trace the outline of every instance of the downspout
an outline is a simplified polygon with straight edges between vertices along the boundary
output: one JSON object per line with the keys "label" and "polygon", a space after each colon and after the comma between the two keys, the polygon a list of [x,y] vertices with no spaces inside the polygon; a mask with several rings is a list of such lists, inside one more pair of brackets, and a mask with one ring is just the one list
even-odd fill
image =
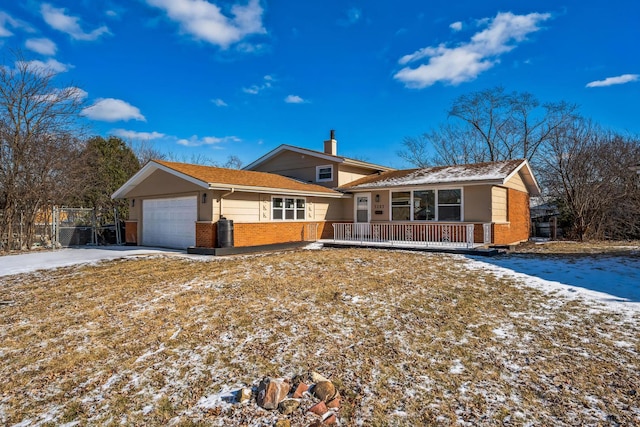
{"label": "downspout", "polygon": [[227,192],[220,195],[219,200],[219,218],[223,217],[223,198],[228,196],[234,193],[236,189],[232,188]]}

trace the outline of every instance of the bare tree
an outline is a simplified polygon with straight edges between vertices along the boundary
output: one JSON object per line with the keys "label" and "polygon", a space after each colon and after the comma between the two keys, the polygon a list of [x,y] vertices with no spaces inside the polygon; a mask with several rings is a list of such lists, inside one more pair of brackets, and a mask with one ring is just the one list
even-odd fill
{"label": "bare tree", "polygon": [[154,159],[161,160],[167,160],[167,155],[155,147],[151,141],[147,139],[135,139],[137,140],[128,141],[128,145],[135,155],[141,165],[145,165],[149,161]]}
{"label": "bare tree", "polygon": [[[531,93],[506,93],[503,87],[497,87],[460,96],[453,102],[448,115],[450,121],[428,132],[417,138],[409,137],[403,141],[404,149],[398,152],[399,156],[410,163],[419,166],[438,164],[455,164],[525,158],[535,164],[538,159],[539,150],[550,138],[554,130],[577,118],[577,106],[565,102],[541,104]],[[436,153],[430,158],[428,153]]]}
{"label": "bare tree", "polygon": [[[0,207],[2,214],[0,221],[0,239],[9,249],[17,246],[16,241],[27,247],[31,246],[33,239],[32,227],[40,210],[62,192],[58,189],[67,178],[65,174],[71,165],[69,161],[72,153],[79,151],[77,118],[83,103],[84,92],[73,86],[59,87],[54,85],[55,73],[25,60],[19,52],[12,55],[13,65],[0,66]],[[27,225],[26,236],[15,239],[15,224],[21,216]]]}
{"label": "bare tree", "polygon": [[422,168],[427,167],[431,165],[432,160],[429,154],[429,149],[432,145],[426,133],[415,137],[408,136],[403,139],[403,149],[398,151],[397,152],[398,157],[417,167]]}
{"label": "bare tree", "polygon": [[636,238],[640,236],[640,200],[635,173],[628,167],[640,161],[640,144],[637,138],[627,137],[606,131],[586,120],[575,120],[569,125],[555,129],[548,144],[544,147],[541,165],[541,176],[549,195],[557,200],[565,215],[565,219],[572,235],[580,240],[587,238]]}

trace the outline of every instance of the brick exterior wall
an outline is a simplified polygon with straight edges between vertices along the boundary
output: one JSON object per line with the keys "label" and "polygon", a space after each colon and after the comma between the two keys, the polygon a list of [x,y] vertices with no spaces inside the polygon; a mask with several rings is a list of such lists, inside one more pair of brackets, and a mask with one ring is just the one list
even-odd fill
{"label": "brick exterior wall", "polygon": [[[294,242],[313,240],[319,239],[326,231],[326,227],[324,222],[264,222],[262,223],[234,223],[234,242],[236,247],[252,246]],[[317,224],[317,231],[312,230]],[[331,237],[333,232],[331,229]]]}
{"label": "brick exterior wall", "polygon": [[508,224],[494,224],[492,232],[494,244],[510,244],[517,243],[528,240],[530,236],[530,222],[529,199],[529,194],[512,189],[508,189]]}
{"label": "brick exterior wall", "polygon": [[125,221],[125,243],[129,245],[137,245],[137,241],[138,223],[137,221]]}
{"label": "brick exterior wall", "polygon": [[217,227],[215,222],[196,222],[196,242],[194,246],[204,248],[211,248],[215,247],[216,243],[216,233]]}

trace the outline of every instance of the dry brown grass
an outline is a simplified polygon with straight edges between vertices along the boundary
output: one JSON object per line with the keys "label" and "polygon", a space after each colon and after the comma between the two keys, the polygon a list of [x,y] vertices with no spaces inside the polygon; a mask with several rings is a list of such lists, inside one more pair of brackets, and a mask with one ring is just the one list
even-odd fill
{"label": "dry brown grass", "polygon": [[[176,257],[148,257],[4,278],[0,282],[0,299],[16,302],[0,308],[0,423],[10,425],[26,421],[43,425],[75,421],[91,425],[273,425],[280,415],[249,405],[205,402],[220,392],[256,385],[263,376],[289,376],[315,369],[336,382],[345,399],[339,413],[342,425],[451,425],[632,425],[640,423],[639,320],[592,308],[579,302],[554,299],[509,279],[466,267],[467,260],[455,256],[370,250],[321,250],[195,261]],[[293,426],[309,424],[302,408],[290,418]]]}
{"label": "dry brown grass", "polygon": [[587,241],[583,242],[559,240],[558,241],[538,242],[540,243],[528,242],[519,245],[515,248],[515,252],[524,253],[555,254],[598,254],[621,255],[635,255],[640,254],[640,241]]}

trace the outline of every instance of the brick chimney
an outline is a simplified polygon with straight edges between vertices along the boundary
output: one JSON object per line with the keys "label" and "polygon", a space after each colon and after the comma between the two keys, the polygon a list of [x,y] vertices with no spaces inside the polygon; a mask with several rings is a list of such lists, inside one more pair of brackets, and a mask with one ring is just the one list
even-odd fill
{"label": "brick chimney", "polygon": [[337,155],[337,142],[335,138],[335,130],[331,129],[333,130],[330,130],[330,139],[324,141],[324,153],[327,154],[335,156]]}

